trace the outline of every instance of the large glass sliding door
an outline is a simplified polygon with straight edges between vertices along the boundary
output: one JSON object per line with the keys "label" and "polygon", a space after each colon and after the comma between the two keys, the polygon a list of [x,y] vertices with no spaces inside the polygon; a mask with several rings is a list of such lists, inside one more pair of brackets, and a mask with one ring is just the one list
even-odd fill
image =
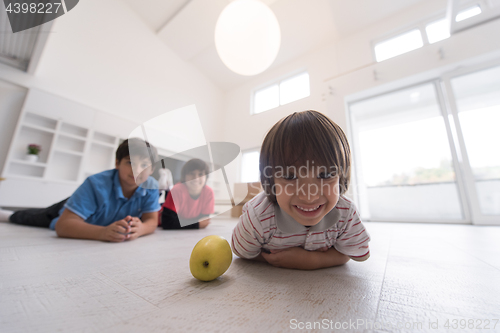
{"label": "large glass sliding door", "polygon": [[450,73],[433,81],[349,103],[350,120],[355,167],[354,181],[356,194],[365,220],[385,221],[445,222],[487,224],[500,224],[500,66]]}
{"label": "large glass sliding door", "polygon": [[357,176],[356,186],[361,197],[363,217],[374,220],[465,222],[459,193],[456,181],[456,177],[448,133],[438,97],[435,81],[360,101],[350,104],[351,120]]}

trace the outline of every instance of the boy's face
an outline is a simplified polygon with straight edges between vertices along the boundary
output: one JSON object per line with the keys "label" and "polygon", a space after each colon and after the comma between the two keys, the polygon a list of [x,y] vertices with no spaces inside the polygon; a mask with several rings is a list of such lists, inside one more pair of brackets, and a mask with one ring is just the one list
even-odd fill
{"label": "boy's face", "polygon": [[185,179],[185,183],[188,189],[190,194],[194,195],[198,195],[202,190],[205,184],[206,180],[206,175],[204,171],[200,170],[195,170],[186,174]]}
{"label": "boy's face", "polygon": [[288,168],[290,169],[280,175],[276,173],[274,178],[276,199],[280,208],[293,218],[299,223],[305,226],[313,226],[320,222],[324,216],[332,210],[336,205],[339,199],[340,194],[339,189],[339,177],[334,173],[330,173],[324,168],[311,168],[308,170],[305,168]]}
{"label": "boy's face", "polygon": [[[153,172],[149,158],[132,157],[132,159],[129,157],[125,157],[120,162],[116,161],[116,169],[118,170],[119,176],[122,186],[126,185],[128,187],[136,187],[146,181],[147,179]],[[134,176],[134,170],[135,171],[136,178]]]}

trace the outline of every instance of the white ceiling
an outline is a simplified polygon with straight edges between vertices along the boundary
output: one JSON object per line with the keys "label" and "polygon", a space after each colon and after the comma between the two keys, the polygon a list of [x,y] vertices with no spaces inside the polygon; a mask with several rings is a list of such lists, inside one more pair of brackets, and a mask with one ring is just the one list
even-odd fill
{"label": "white ceiling", "polygon": [[[423,0],[261,0],[273,10],[280,24],[282,38],[281,47],[276,59],[270,68],[278,66],[328,42],[344,38]],[[246,82],[250,77],[238,75],[227,69],[217,55],[214,42],[214,32],[217,19],[221,11],[232,0],[122,0],[130,6],[158,36],[162,41],[178,54],[181,58],[195,66],[220,88],[226,90]]]}

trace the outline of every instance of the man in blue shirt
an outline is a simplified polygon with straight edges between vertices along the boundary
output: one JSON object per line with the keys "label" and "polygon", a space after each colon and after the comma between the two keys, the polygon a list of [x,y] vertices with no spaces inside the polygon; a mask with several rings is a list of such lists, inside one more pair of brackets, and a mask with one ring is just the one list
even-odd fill
{"label": "man in blue shirt", "polygon": [[[12,214],[8,219],[13,223],[53,228],[59,237],[100,240],[105,241],[118,242],[134,239],[154,232],[158,222],[158,212],[160,208],[158,201],[159,196],[158,185],[155,179],[149,177],[153,171],[152,163],[157,159],[157,150],[148,143],[140,139],[133,138],[125,141],[119,146],[116,152],[116,168],[99,173],[88,177],[69,199],[45,209],[19,211]],[[135,155],[131,156],[129,151],[133,151]]]}

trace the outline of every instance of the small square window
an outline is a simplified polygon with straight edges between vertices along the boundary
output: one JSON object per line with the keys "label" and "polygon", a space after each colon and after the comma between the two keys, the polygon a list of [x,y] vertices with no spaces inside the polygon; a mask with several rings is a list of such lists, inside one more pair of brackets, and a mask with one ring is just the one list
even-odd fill
{"label": "small square window", "polygon": [[256,114],[278,107],[278,106],[290,103],[309,96],[310,94],[310,89],[309,74],[304,72],[270,85],[254,92],[253,101],[253,113]]}
{"label": "small square window", "polygon": [[283,81],[280,84],[280,105],[282,105],[307,97],[310,95],[309,80],[309,76],[307,72]]}
{"label": "small square window", "polygon": [[247,183],[252,182],[256,182],[260,180],[259,171],[259,164],[260,152],[255,150],[253,151],[243,152],[242,157],[241,180],[241,182]]}
{"label": "small square window", "polygon": [[423,41],[421,33],[419,29],[415,29],[408,32],[395,37],[385,41],[379,43],[375,45],[375,53],[377,62],[379,62],[408,52],[414,50],[423,46]]}
{"label": "small square window", "polygon": [[256,91],[254,97],[254,113],[260,113],[279,106],[279,87],[277,83],[273,85],[260,90]]}
{"label": "small square window", "polygon": [[[426,31],[429,43],[431,44],[445,39],[450,37],[450,33],[448,23],[446,19],[442,19],[431,23],[426,26]],[[469,18],[481,14],[481,8],[477,5],[469,8],[459,12],[456,16],[455,21],[458,22],[465,20]]]}
{"label": "small square window", "polygon": [[448,25],[448,21],[445,19],[441,19],[441,20],[433,22],[427,25],[425,29],[426,29],[427,37],[430,44],[446,39],[450,37],[450,33]]}
{"label": "small square window", "polygon": [[481,8],[477,5],[472,7],[471,7],[464,10],[458,13],[455,19],[456,22],[459,22],[467,19],[477,15],[481,14]]}

